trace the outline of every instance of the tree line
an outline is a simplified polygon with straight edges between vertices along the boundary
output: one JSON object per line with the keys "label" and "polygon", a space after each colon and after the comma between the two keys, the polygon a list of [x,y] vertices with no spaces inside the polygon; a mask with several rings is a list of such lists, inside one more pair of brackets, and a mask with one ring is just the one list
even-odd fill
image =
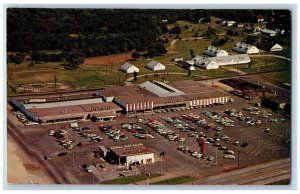
{"label": "tree line", "polygon": [[[178,36],[182,30],[177,26],[171,29],[167,28],[166,24],[175,22],[179,20],[183,20],[195,23],[211,22],[210,17],[213,16],[219,17],[224,19],[241,20],[240,22],[253,21],[256,15],[260,14],[265,16],[274,14],[268,10],[209,10],[195,9],[191,10],[187,9],[56,9],[34,8],[9,8],[7,11],[7,51],[16,52],[23,52],[30,53],[35,60],[54,61],[63,61],[75,55],[80,58],[100,56],[133,51],[146,53],[150,57],[166,53],[165,43],[169,41],[167,38],[161,40],[161,35],[168,33]],[[45,50],[59,50],[63,53],[47,56],[36,53]],[[10,60],[19,62],[22,56],[18,55],[11,55]],[[215,36],[215,31],[213,29],[206,31],[208,36]]]}

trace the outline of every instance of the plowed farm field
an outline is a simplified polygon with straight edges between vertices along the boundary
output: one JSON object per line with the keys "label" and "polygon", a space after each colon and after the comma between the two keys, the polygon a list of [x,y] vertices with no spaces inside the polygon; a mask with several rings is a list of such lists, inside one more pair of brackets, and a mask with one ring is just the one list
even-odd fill
{"label": "plowed farm field", "polygon": [[118,63],[123,62],[127,60],[131,60],[132,59],[131,54],[133,53],[129,52],[131,53],[125,53],[113,55],[106,56],[102,57],[98,57],[86,58],[84,62],[85,65],[103,65],[107,64]]}

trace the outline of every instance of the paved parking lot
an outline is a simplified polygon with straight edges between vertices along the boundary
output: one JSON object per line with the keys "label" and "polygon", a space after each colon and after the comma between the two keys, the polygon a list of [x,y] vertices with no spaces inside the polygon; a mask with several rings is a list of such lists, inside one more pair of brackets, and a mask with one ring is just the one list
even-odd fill
{"label": "paved parking lot", "polygon": [[[188,174],[197,177],[204,177],[237,168],[286,157],[290,156],[290,120],[269,110],[265,110],[273,115],[266,118],[261,118],[257,115],[252,115],[248,112],[241,109],[253,106],[254,99],[251,101],[244,100],[234,96],[234,102],[216,106],[171,112],[148,114],[141,114],[133,118],[118,118],[117,120],[103,123],[90,122],[90,121],[79,123],[80,128],[88,127],[93,134],[102,138],[100,142],[90,142],[90,138],[85,137],[77,131],[72,130],[69,123],[63,123],[50,125],[36,126],[23,126],[22,131],[26,136],[26,140],[34,147],[46,156],[50,156],[52,159],[48,161],[62,171],[64,175],[73,178],[75,182],[87,183],[91,184],[97,182],[118,177],[121,168],[115,165],[111,165],[107,162],[102,162],[99,158],[95,158],[93,152],[98,150],[99,145],[103,145],[108,148],[111,146],[138,143],[142,142],[146,146],[150,148],[154,151],[156,160],[154,164],[141,165],[137,167],[140,171],[165,173],[177,176]],[[199,126],[194,121],[181,118],[185,114],[199,115],[198,119],[205,119],[207,123],[220,126],[215,119],[209,117],[203,114],[204,111],[215,112],[219,116],[225,116],[233,121],[233,127],[228,127],[222,126],[219,137],[225,135],[229,137],[228,142],[221,139],[218,142],[222,147],[226,147],[234,152],[235,159],[228,159],[224,158],[224,150],[212,143],[204,145],[204,156],[199,159],[194,157],[189,153],[184,153],[176,148],[180,146],[188,147],[192,151],[201,152],[201,146],[198,139],[189,135],[189,131],[184,132],[176,127],[172,123],[168,123],[163,117],[177,118],[194,129],[197,134],[201,133],[206,135],[206,140],[209,138],[215,138],[216,129],[212,128],[208,130]],[[176,138],[172,141],[161,135],[148,126],[145,119],[151,119],[159,122],[185,140],[180,142]],[[67,133],[65,136],[68,140],[73,140],[74,149],[69,150],[60,145],[53,137],[48,135],[50,129],[54,130],[60,128],[64,128]],[[99,125],[108,125],[113,126],[120,131],[121,134],[127,137],[122,140],[117,140],[110,138],[103,131],[99,130]],[[223,112],[227,109],[235,109],[240,112],[246,117],[251,117],[254,121],[261,120],[261,124],[250,125]],[[142,128],[144,133],[151,135],[154,138],[140,138],[136,136],[130,131],[122,128],[121,124],[131,122]],[[84,164],[97,164],[100,163],[105,163],[105,170],[99,167],[92,167],[92,173],[86,173],[81,166]],[[270,122],[269,120],[274,118],[279,119],[285,119],[285,122]],[[238,141],[240,144],[247,143],[246,147],[235,146],[234,143]],[[65,156],[56,156],[62,152],[68,152]],[[167,153],[164,157],[160,157],[160,153],[164,151]],[[214,160],[208,161],[210,156],[214,156]],[[264,132],[266,128],[270,128],[268,133]],[[75,146],[80,142],[83,146]],[[142,122],[136,123],[141,118]]]}

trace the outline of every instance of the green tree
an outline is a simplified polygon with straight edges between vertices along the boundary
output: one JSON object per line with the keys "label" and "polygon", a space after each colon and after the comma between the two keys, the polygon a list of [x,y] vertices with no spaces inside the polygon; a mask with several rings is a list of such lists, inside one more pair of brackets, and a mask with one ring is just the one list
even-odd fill
{"label": "green tree", "polygon": [[194,50],[192,49],[190,49],[190,53],[192,59],[193,58],[195,57]]}
{"label": "green tree", "polygon": [[74,49],[75,50],[68,51],[66,54],[65,68],[68,69],[74,70],[74,69],[78,68],[83,64],[84,60],[84,56],[80,50]]}
{"label": "green tree", "polygon": [[139,58],[140,58],[140,53],[136,51],[134,51],[131,56],[133,56],[131,57],[135,59],[135,60]]}

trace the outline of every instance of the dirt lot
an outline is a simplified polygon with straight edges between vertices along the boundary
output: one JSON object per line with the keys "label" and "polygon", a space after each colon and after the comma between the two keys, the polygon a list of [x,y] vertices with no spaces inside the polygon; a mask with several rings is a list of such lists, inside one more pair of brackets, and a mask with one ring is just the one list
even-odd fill
{"label": "dirt lot", "polygon": [[19,184],[23,183],[30,184],[36,183],[43,184],[50,184],[54,182],[48,177],[43,168],[39,166],[37,162],[33,160],[25,154],[19,146],[11,137],[12,136],[8,136],[8,142],[7,146],[8,148],[7,153],[8,151],[7,164],[7,175],[8,179],[7,182],[10,183],[15,184]]}
{"label": "dirt lot", "polygon": [[[182,143],[168,140],[145,125],[139,122],[139,125],[156,138],[152,139],[138,139],[126,130],[121,129],[121,123],[132,122],[136,122],[137,118],[122,118],[102,124],[114,125],[130,138],[124,141],[115,142],[98,129],[100,124],[88,121],[79,123],[79,127],[89,127],[95,133],[104,139],[100,142],[89,142],[87,138],[81,136],[70,128],[68,123],[38,126],[23,126],[14,120],[13,122],[20,126],[20,132],[23,140],[27,142],[28,146],[38,150],[42,158],[45,154],[53,159],[45,161],[50,165],[62,173],[64,178],[70,183],[92,184],[109,179],[117,178],[123,169],[115,165],[110,165],[106,162],[106,171],[97,167],[93,168],[93,173],[87,173],[83,171],[82,164],[95,164],[103,162],[98,158],[94,158],[93,153],[101,145],[108,147],[115,145],[121,145],[141,142],[154,151],[157,163],[138,166],[139,170],[150,172],[161,172],[169,177],[181,176],[186,174],[199,178],[217,174],[221,172],[237,169],[239,164],[241,168],[246,166],[258,164],[267,161],[290,157],[290,143],[286,143],[286,136],[290,138],[290,120],[281,115],[270,111],[272,116],[267,119],[252,115],[245,111],[241,110],[242,108],[252,106],[256,99],[255,98],[251,101],[247,101],[233,95],[235,102],[222,105],[198,109],[188,110],[177,112],[171,112],[139,115],[138,118],[156,119],[180,135],[180,137],[185,137],[186,141]],[[210,122],[214,123],[217,122],[201,113],[204,111],[214,111],[221,115],[225,115],[224,110],[231,108],[242,112],[244,116],[249,116],[255,120],[260,119],[263,123],[259,125],[249,126],[243,121],[239,121],[235,118],[231,118],[234,122],[234,127],[223,127],[221,135],[225,134],[230,137],[228,141],[220,140],[220,144],[227,147],[235,152],[236,159],[227,159],[223,158],[225,152],[210,144],[205,144],[205,156],[201,159],[196,159],[189,154],[185,154],[177,149],[180,144],[188,147],[195,151],[200,151],[200,147],[195,138],[187,136],[187,132],[181,132],[173,126],[166,123],[162,118],[163,116],[178,117],[190,113],[196,114]],[[49,130],[64,126],[67,126],[67,138],[75,140],[75,144],[82,142],[83,146],[68,150],[59,145],[53,137],[48,136]],[[203,132],[209,137],[214,137],[214,130],[207,131],[200,127],[198,127],[191,121],[180,119],[185,122],[195,127],[197,132]],[[279,122],[276,123],[267,121],[272,118],[286,118],[287,124]],[[238,141],[249,144],[246,148],[239,148],[233,145],[234,141]],[[218,159],[214,161],[207,161],[208,156],[213,156]],[[166,156],[161,158],[158,156],[162,151],[166,151]],[[68,154],[60,157],[56,155],[61,152],[67,152]],[[264,130],[267,127],[271,128],[270,133],[265,133]],[[8,118],[15,118],[9,110]]]}
{"label": "dirt lot", "polygon": [[132,60],[131,53],[122,53],[124,54],[109,55],[111,56],[98,57],[86,58],[84,62],[85,65],[93,65],[110,64],[117,63],[126,61],[127,60]]}

